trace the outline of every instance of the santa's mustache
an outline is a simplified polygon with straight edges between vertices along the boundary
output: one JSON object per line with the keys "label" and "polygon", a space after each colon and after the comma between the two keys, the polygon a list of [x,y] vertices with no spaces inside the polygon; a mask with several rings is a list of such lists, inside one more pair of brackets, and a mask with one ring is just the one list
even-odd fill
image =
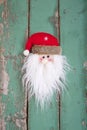
{"label": "santa's mustache", "polygon": [[37,106],[39,103],[42,108],[43,108],[45,104],[46,105],[50,104],[52,99],[53,94],[57,91],[60,93],[61,91],[65,89],[65,84],[64,86],[66,79],[65,81],[66,77],[66,73],[68,69],[69,71],[69,65],[68,65],[66,57],[61,55],[54,55],[52,56],[53,58],[52,62],[50,61],[44,64],[44,62],[40,62],[39,58],[40,56],[36,54],[31,54],[26,60],[24,64],[22,69],[24,73],[22,80],[24,86],[27,87],[30,97],[35,96],[35,99],[37,103]]}

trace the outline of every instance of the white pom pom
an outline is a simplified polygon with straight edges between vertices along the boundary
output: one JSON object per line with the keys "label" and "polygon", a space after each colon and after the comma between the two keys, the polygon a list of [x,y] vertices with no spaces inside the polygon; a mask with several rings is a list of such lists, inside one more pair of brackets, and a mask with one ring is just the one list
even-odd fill
{"label": "white pom pom", "polygon": [[23,54],[25,55],[23,56],[28,56],[29,54],[29,50],[24,50]]}

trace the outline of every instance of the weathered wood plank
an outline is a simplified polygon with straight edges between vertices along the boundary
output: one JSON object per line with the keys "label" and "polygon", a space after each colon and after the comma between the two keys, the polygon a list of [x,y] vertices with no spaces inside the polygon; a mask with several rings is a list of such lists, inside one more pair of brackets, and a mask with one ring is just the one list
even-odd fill
{"label": "weathered wood plank", "polygon": [[[50,17],[54,15],[55,10],[57,7],[57,2],[56,0],[52,1],[54,0],[31,0],[30,7],[30,34],[37,32],[44,31],[44,32],[48,32],[54,34],[55,34],[53,25],[49,21]],[[41,110],[39,107],[37,109],[37,105],[35,103],[34,97],[29,103],[29,115],[28,124],[29,128],[27,129],[32,130],[58,130],[58,104],[55,96],[50,107],[49,105],[49,108],[45,109],[42,111]]]}
{"label": "weathered wood plank", "polygon": [[70,73],[68,77],[68,94],[64,93],[64,94],[62,97],[61,119],[61,130],[86,130],[87,128],[87,107],[86,102],[85,91],[87,83],[87,72],[85,76],[84,66],[83,66],[85,61],[87,60],[87,1],[79,0],[71,1],[73,0],[60,0],[60,9],[61,33],[61,42],[63,50],[63,53],[68,56],[67,57],[72,67],[72,71]]}
{"label": "weathered wood plank", "polygon": [[21,54],[23,50],[23,46],[25,41],[27,26],[28,28],[28,22],[27,15],[28,9],[27,4],[27,0],[20,0],[22,1],[14,0],[0,0],[0,130],[21,130],[25,130],[27,129],[26,118],[26,105],[25,96],[22,88],[21,79],[21,68],[23,61],[22,55]]}

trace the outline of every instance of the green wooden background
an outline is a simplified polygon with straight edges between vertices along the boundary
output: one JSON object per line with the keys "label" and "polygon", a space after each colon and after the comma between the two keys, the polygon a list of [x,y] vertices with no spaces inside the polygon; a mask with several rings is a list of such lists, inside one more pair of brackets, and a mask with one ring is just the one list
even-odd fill
{"label": "green wooden background", "polygon": [[[0,0],[0,130],[87,130],[87,50],[87,0],[74,0],[76,1],[68,0],[64,1],[64,0],[21,0],[22,1],[14,0]],[[39,31],[43,31],[48,32],[57,36],[59,31],[60,37],[60,41],[63,51],[63,55],[66,55],[69,63],[72,69],[67,76],[67,91],[62,94],[59,103],[57,95],[53,98],[51,105],[43,111],[40,110],[40,108],[37,108],[33,97],[30,102],[27,102],[27,96],[28,96],[26,91],[24,92],[21,81],[22,76],[21,72],[21,68],[23,64],[24,58],[22,53],[24,48],[25,41],[28,35]],[[59,11],[58,15],[60,16],[60,20],[56,15],[57,10]],[[59,21],[59,27],[54,25]],[[60,29],[58,32],[58,27]]]}

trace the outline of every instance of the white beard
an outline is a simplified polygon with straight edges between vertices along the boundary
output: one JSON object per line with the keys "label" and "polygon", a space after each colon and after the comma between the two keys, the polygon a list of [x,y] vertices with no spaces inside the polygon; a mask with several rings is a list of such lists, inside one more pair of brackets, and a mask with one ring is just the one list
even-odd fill
{"label": "white beard", "polygon": [[22,77],[23,85],[28,88],[28,90],[30,97],[35,96],[35,99],[38,105],[39,103],[40,105],[43,109],[44,105],[48,105],[51,101],[53,95],[57,90],[60,93],[65,87],[64,82],[65,84],[66,72],[68,70],[69,66],[67,62],[66,57],[61,55],[54,55],[54,60],[53,62],[49,62],[45,65],[39,62],[39,55],[35,54],[30,54],[28,58],[26,60],[24,64],[22,69],[24,72],[23,79]]}

